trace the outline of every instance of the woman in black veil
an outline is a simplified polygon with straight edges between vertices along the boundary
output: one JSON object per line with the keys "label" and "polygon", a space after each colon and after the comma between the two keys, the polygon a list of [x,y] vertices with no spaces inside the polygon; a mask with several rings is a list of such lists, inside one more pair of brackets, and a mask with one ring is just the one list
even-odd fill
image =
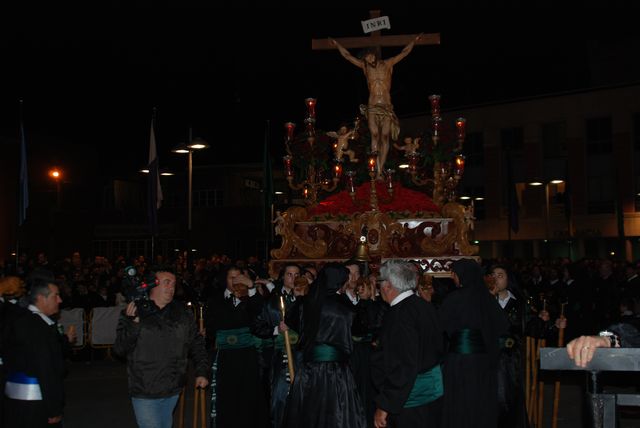
{"label": "woman in black veil", "polygon": [[304,357],[304,362],[296,373],[289,395],[285,416],[284,427],[326,428],[366,428],[365,416],[349,364],[349,357],[353,349],[351,330],[354,313],[341,296],[336,293],[348,279],[348,270],[340,264],[330,262],[320,271],[316,280],[311,284],[309,293],[303,300],[301,318],[292,311],[286,322],[295,330],[294,324],[300,319],[302,326],[296,330],[303,332],[300,341]]}
{"label": "woman in black veil", "polygon": [[472,259],[462,259],[454,262],[451,267],[454,281],[458,287],[447,296],[439,310],[441,321],[447,340],[447,351],[443,367],[444,395],[443,426],[447,428],[496,428],[498,421],[498,398],[497,373],[500,344],[499,340],[508,330],[509,325],[506,317],[495,298],[489,291],[485,284],[481,266]]}

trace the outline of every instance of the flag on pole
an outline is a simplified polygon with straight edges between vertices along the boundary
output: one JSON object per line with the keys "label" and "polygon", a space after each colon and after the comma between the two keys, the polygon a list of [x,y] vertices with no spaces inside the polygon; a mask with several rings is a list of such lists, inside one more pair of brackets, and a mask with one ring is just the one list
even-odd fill
{"label": "flag on pole", "polygon": [[[20,139],[21,149],[20,147],[21,155],[20,166],[19,189],[18,216],[18,226],[22,226],[26,218],[27,209],[29,205],[28,182],[28,174],[26,154],[26,141],[23,120],[21,110],[20,125]],[[22,107],[22,100],[21,105]]]}
{"label": "flag on pole", "polygon": [[273,202],[273,195],[274,191],[273,186],[273,182],[271,158],[269,152],[269,144],[270,122],[267,120],[265,127],[265,132],[263,152],[263,177],[264,207],[265,229],[265,234],[267,241],[270,241],[271,235],[270,231],[271,227],[271,209]]}
{"label": "flag on pole", "polygon": [[154,115],[151,122],[150,137],[149,155],[148,168],[149,172],[148,177],[148,213],[151,232],[154,236],[158,234],[158,230],[157,211],[161,206],[163,198],[159,175],[159,162],[157,154],[154,128],[155,114]]}

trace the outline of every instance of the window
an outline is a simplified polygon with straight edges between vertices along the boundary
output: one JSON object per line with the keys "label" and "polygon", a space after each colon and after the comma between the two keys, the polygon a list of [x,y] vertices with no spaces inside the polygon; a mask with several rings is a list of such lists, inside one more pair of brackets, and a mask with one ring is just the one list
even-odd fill
{"label": "window", "polygon": [[506,128],[501,130],[501,142],[503,150],[510,150],[514,152],[522,152],[524,147],[524,135],[522,127],[514,127],[512,128]]}
{"label": "window", "polygon": [[476,132],[467,134],[464,144],[464,149],[463,151],[466,158],[466,167],[480,167],[484,165],[484,149],[483,134],[480,132]]}
{"label": "window", "polygon": [[588,204],[587,208],[589,214],[594,214],[613,213],[615,208],[613,199],[614,187],[613,177],[609,176],[590,176],[588,179]]}
{"label": "window", "polygon": [[566,157],[567,153],[566,132],[566,122],[553,122],[551,123],[545,123],[541,125],[541,136],[543,147],[544,159]]}
{"label": "window", "polygon": [[224,193],[222,190],[212,189],[206,190],[198,190],[193,192],[193,200],[194,206],[199,207],[219,207],[223,206],[224,198]]}
{"label": "window", "polygon": [[612,125],[610,117],[601,117],[586,120],[586,147],[588,155],[608,154],[612,153]]}

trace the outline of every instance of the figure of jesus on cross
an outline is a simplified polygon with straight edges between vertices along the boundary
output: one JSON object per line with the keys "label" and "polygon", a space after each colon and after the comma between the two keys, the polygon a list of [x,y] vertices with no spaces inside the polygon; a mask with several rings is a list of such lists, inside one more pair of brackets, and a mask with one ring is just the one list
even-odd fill
{"label": "figure of jesus on cross", "polygon": [[390,145],[390,140],[397,140],[400,130],[399,122],[392,105],[390,93],[393,67],[410,53],[416,42],[420,40],[422,34],[420,34],[407,44],[399,54],[387,59],[378,58],[377,49],[368,49],[362,59],[355,57],[345,48],[335,40],[330,38],[330,43],[337,48],[342,56],[350,62],[363,70],[366,78],[369,91],[368,105],[361,107],[361,111],[367,119],[371,138],[371,153],[377,153],[377,178],[381,180]]}

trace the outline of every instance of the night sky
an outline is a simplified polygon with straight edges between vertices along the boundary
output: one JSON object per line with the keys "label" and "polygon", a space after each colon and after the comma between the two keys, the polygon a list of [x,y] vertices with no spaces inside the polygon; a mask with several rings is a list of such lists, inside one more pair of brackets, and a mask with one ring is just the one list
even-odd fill
{"label": "night sky", "polygon": [[[184,168],[184,160],[169,152],[173,146],[186,139],[189,126],[212,145],[212,149],[198,154],[197,163],[260,162],[266,122],[271,122],[272,156],[282,155],[283,123],[290,120],[301,124],[305,115],[304,98],[317,97],[318,128],[333,131],[340,122],[350,120],[368,96],[363,73],[341,57],[337,51],[311,51],[311,38],[362,36],[361,20],[368,18],[368,8],[345,10],[224,12],[208,11],[188,17],[93,21],[89,19],[75,20],[73,24],[26,22],[0,39],[0,55],[3,59],[0,135],[5,141],[18,135],[18,99],[23,98],[30,165],[56,164],[66,169],[68,181],[100,182],[133,176],[147,161],[151,108],[158,107],[157,138],[161,165],[171,169]],[[383,9],[382,14],[389,16],[392,28],[382,34],[441,33],[441,46],[419,46],[394,69],[392,97],[399,118],[428,110],[427,95],[441,93],[443,109],[495,101],[640,80],[640,31],[620,27],[605,31],[585,20],[574,22],[570,31],[565,18],[530,19],[528,24],[507,18],[502,23],[477,17],[460,20],[454,11],[428,10],[406,12]],[[398,53],[401,47],[383,49],[384,58]],[[33,181],[43,177],[31,171]]]}

